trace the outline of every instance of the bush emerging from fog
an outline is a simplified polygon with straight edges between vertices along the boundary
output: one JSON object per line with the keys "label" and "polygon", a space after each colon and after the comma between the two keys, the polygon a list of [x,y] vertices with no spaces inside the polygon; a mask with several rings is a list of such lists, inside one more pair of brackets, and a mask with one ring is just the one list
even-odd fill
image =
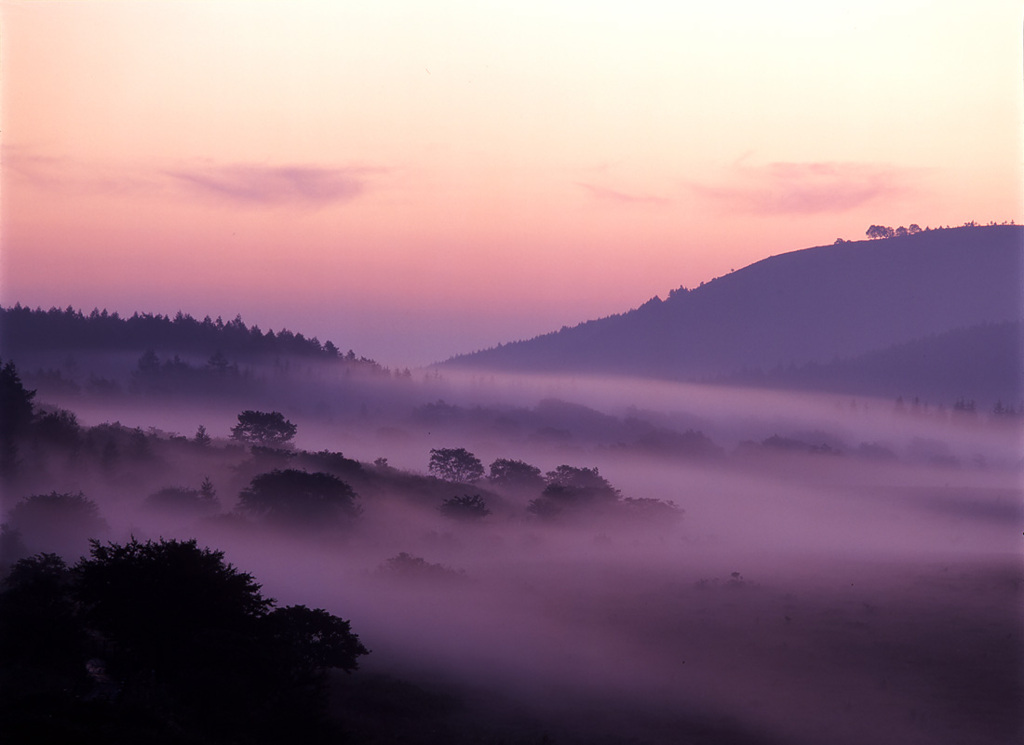
{"label": "bush emerging from fog", "polygon": [[147,507],[164,513],[194,514],[198,515],[209,514],[219,511],[220,505],[216,497],[216,493],[211,481],[207,477],[199,489],[183,487],[166,487],[148,496],[145,501]]}
{"label": "bush emerging from fog", "polygon": [[474,455],[463,448],[442,448],[430,450],[429,473],[443,480],[460,483],[473,483],[484,476],[484,469],[481,461]]}
{"label": "bush emerging from fog", "polygon": [[357,495],[348,484],[332,474],[317,472],[310,473],[295,469],[275,470],[253,477],[248,488],[240,493],[240,509],[244,512],[283,524],[310,526],[334,525],[359,516],[363,509],[356,503]]}
{"label": "bush emerging from fog", "polygon": [[306,741],[322,727],[326,701],[326,669],[356,670],[358,657],[368,653],[347,622],[322,610],[296,606],[274,609],[274,601],[263,596],[254,578],[225,562],[222,552],[198,547],[195,541],[132,542],[122,545],[93,542],[91,555],[70,568],[52,553],[18,561],[4,582],[0,603],[0,715],[11,741],[56,742],[90,741],[100,731],[109,742],[259,742]]}
{"label": "bush emerging from fog", "polygon": [[581,468],[562,465],[546,474],[547,485],[539,498],[531,501],[527,507],[528,511],[538,517],[548,519],[573,511],[602,509],[617,504],[621,493],[600,475],[597,468]]}
{"label": "bush emerging from fog", "polygon": [[601,476],[597,468],[582,468],[562,465],[546,474],[546,486],[541,495],[567,502],[586,503],[613,502],[619,498],[620,492]]}
{"label": "bush emerging from fog", "polygon": [[82,440],[82,431],[75,414],[64,409],[57,410],[40,414],[37,418],[34,425],[34,432],[37,439],[47,445],[72,449],[80,445]]}
{"label": "bush emerging from fog", "polygon": [[621,515],[628,520],[647,523],[656,523],[662,525],[669,525],[683,518],[684,510],[676,505],[674,501],[664,501],[652,498],[625,498],[619,503]]}
{"label": "bush emerging from fog", "polygon": [[566,494],[570,494],[576,499],[583,501],[613,501],[619,498],[620,492],[601,476],[597,468],[581,468],[564,465],[560,465],[553,471],[548,472],[546,476],[547,486],[543,493],[559,491]]}
{"label": "bush emerging from fog", "polygon": [[458,520],[471,521],[482,519],[491,513],[482,497],[478,495],[464,495],[444,500],[439,509],[442,515]]}
{"label": "bush emerging from fog", "polygon": [[103,536],[110,528],[101,516],[98,506],[82,493],[62,493],[54,492],[29,496],[22,499],[7,513],[6,524],[19,534],[30,551],[48,551],[61,554],[84,552],[88,539]]}
{"label": "bush emerging from fog", "polygon": [[710,458],[718,458],[724,455],[724,450],[702,432],[692,429],[682,432],[665,429],[655,429],[640,436],[634,443],[634,447],[642,451],[658,455],[674,457]]}
{"label": "bush emerging from fog", "polygon": [[520,460],[504,459],[497,459],[490,464],[488,480],[492,485],[517,490],[539,492],[544,486],[545,482],[540,469]]}
{"label": "bush emerging from fog", "polygon": [[405,552],[401,552],[395,556],[388,559],[379,568],[379,573],[405,579],[460,579],[465,577],[465,571],[451,568],[441,564],[427,562],[424,558],[415,556]]}
{"label": "bush emerging from fog", "polygon": [[306,452],[299,453],[298,459],[303,465],[345,477],[358,477],[364,474],[363,466],[359,461],[346,457],[340,452],[333,452],[325,449],[314,453]]}
{"label": "bush emerging from fog", "polygon": [[281,448],[294,437],[297,431],[296,425],[289,421],[279,412],[266,412],[250,410],[245,410],[237,416],[238,422],[231,430],[231,438],[253,446]]}

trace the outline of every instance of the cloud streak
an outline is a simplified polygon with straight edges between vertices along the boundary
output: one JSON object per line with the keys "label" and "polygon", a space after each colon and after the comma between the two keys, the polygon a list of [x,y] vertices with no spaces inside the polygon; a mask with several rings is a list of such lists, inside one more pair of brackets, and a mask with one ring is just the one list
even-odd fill
{"label": "cloud streak", "polygon": [[717,202],[731,210],[755,214],[808,214],[844,212],[881,198],[899,195],[909,189],[906,183],[908,172],[894,167],[855,163],[833,162],[802,163],[780,162],[757,167],[737,165],[733,170],[732,185],[688,184],[691,191],[704,200]]}
{"label": "cloud streak", "polygon": [[668,204],[670,200],[663,197],[631,194],[588,183],[577,182],[577,185],[589,193],[593,198],[606,203],[629,204],[635,205],[640,204],[661,205]]}
{"label": "cloud streak", "polygon": [[157,174],[114,165],[84,162],[70,157],[41,155],[23,147],[5,145],[2,149],[2,162],[4,174],[31,187],[62,195],[99,194],[118,196],[158,196],[167,186]]}
{"label": "cloud streak", "polygon": [[203,168],[164,171],[165,175],[190,191],[206,196],[213,196],[237,203],[265,205],[294,204],[323,205],[354,200],[365,192],[369,176],[384,169],[355,167],[345,168],[329,168],[305,166],[276,166],[226,165]]}
{"label": "cloud streak", "polygon": [[5,146],[2,151],[4,172],[9,176],[39,189],[65,195],[96,194],[166,198],[176,192],[188,198],[208,199],[213,198],[243,206],[303,205],[316,206],[349,202],[365,194],[372,176],[385,172],[384,168],[360,167],[322,167],[303,165],[218,164],[206,162],[177,164],[171,167],[136,166],[106,162],[86,162],[66,157],[42,156],[24,148]]}

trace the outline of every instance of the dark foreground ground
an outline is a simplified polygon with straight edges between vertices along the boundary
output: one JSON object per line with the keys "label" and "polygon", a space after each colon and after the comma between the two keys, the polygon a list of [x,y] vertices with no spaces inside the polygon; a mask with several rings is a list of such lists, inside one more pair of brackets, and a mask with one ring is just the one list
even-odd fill
{"label": "dark foreground ground", "polygon": [[529,614],[542,614],[558,628],[579,627],[576,637],[531,639],[511,632],[507,641],[518,645],[519,675],[498,669],[468,641],[465,654],[445,664],[415,666],[386,655],[370,656],[361,672],[336,679],[333,707],[353,743],[497,743],[774,745],[784,743],[962,743],[1010,745],[1024,738],[1024,638],[1021,621],[1022,571],[1017,561],[899,567],[830,567],[830,581],[797,579],[759,583],[735,576],[691,582],[614,568],[607,584],[591,576],[568,586],[563,577],[532,577]]}

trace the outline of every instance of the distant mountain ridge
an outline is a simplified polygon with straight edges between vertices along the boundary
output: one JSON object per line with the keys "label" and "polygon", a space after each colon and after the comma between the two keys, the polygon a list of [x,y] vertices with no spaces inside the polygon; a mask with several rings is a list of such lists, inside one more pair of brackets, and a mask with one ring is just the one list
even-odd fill
{"label": "distant mountain ridge", "polygon": [[453,358],[442,364],[510,371],[611,373],[684,380],[719,378],[747,369],[766,370],[855,357],[952,330],[1021,320],[1024,226],[985,226],[934,230],[901,237],[841,243],[772,256],[690,290],[674,292],[666,301],[655,298],[634,310],[527,340]]}
{"label": "distant mountain ridge", "polygon": [[798,367],[777,368],[769,371],[746,370],[724,379],[724,383],[859,394],[940,402],[949,405],[959,400],[970,401],[977,399],[984,409],[998,403],[1005,407],[1024,404],[1024,321],[987,324],[957,329],[866,353],[852,358],[839,358],[827,363],[810,362]]}

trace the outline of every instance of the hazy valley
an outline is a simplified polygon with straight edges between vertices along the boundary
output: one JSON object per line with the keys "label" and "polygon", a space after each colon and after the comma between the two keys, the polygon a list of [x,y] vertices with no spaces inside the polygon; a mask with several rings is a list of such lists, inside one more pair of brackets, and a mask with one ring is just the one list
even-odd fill
{"label": "hazy valley", "polygon": [[[351,675],[334,671],[329,690],[330,741],[365,743],[1013,743],[1022,735],[1024,636],[1021,632],[1024,407],[1020,335],[1021,228],[999,226],[948,230],[781,255],[632,312],[415,371],[395,370],[292,332],[265,334],[241,322],[4,308],[0,321],[6,407],[30,401],[32,416],[5,419],[3,571],[20,558],[55,551],[71,564],[89,551],[88,541],[196,539],[254,578],[280,605],[305,604],[344,618],[370,651]],[[244,430],[246,412],[277,413],[292,429]],[[177,742],[220,742],[214,735],[185,732]]]}

